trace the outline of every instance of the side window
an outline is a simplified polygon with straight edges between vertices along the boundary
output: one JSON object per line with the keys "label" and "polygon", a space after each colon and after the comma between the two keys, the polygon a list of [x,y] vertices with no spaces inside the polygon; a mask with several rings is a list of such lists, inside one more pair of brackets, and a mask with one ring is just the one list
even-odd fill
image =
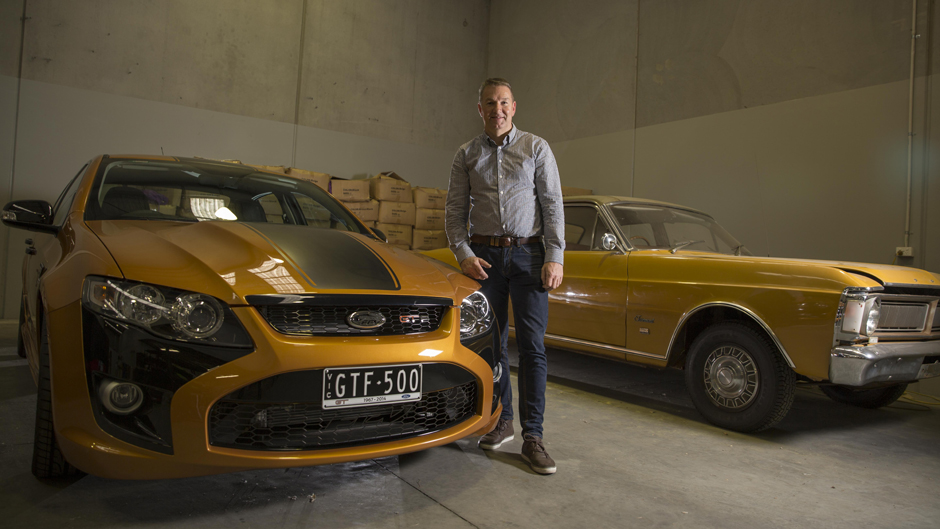
{"label": "side window", "polygon": [[53,226],[61,226],[64,222],[68,212],[70,210],[79,186],[78,182],[87,165],[87,163],[72,179],[60,195],[53,207],[54,215]]}
{"label": "side window", "polygon": [[593,207],[587,206],[567,206],[564,208],[565,226],[565,239],[566,249],[570,251],[587,251],[592,249],[592,243],[598,218],[597,212]]}

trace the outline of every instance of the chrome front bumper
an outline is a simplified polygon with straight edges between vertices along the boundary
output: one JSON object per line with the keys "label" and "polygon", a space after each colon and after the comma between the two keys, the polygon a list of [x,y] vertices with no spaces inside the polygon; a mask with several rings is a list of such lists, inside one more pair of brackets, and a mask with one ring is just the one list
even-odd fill
{"label": "chrome front bumper", "polygon": [[903,383],[940,375],[940,362],[924,363],[925,357],[940,355],[940,340],[927,342],[881,343],[834,347],[831,353],[829,372],[829,378],[832,383],[851,386],[864,386],[872,383],[887,382]]}

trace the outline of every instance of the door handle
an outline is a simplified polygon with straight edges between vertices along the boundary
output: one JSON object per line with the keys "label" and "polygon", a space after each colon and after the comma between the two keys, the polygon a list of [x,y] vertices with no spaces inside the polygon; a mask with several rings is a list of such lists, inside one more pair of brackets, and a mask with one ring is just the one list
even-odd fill
{"label": "door handle", "polygon": [[35,247],[29,247],[27,248],[26,249],[26,254],[31,255],[36,255],[37,251]]}

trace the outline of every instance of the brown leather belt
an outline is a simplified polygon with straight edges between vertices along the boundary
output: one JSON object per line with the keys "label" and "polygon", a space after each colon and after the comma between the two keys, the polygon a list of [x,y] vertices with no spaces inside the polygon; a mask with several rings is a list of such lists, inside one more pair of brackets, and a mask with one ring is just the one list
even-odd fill
{"label": "brown leather belt", "polygon": [[489,246],[500,247],[519,246],[533,243],[537,243],[541,241],[541,236],[527,237],[493,236],[477,235],[470,235],[470,241],[476,243],[484,244]]}

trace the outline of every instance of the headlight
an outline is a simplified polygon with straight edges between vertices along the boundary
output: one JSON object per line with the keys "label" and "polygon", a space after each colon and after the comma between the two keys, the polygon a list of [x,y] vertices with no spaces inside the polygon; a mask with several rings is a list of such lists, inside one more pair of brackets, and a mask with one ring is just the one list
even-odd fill
{"label": "headlight", "polygon": [[869,337],[877,331],[880,315],[881,301],[878,293],[849,287],[845,290],[838,310],[836,324],[836,340],[854,341],[865,337]]}
{"label": "headlight", "polygon": [[253,344],[247,332],[227,306],[212,296],[161,286],[102,277],[89,276],[85,281],[83,293],[83,305],[96,313],[141,327],[159,336],[175,340],[243,347],[249,347]]}
{"label": "headlight", "polygon": [[465,298],[462,302],[460,308],[460,322],[461,340],[473,338],[487,332],[491,327],[495,318],[493,313],[486,298],[481,292],[477,291]]}

